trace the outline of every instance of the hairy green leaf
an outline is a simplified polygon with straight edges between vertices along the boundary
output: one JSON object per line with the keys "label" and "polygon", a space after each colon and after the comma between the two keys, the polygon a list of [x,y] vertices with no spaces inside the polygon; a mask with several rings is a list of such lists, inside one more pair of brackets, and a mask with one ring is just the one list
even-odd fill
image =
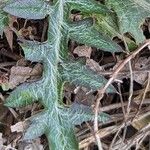
{"label": "hairy green leaf", "polygon": [[11,1],[9,0],[1,0],[0,3],[0,35],[4,34],[3,33],[4,27],[6,26],[8,22],[8,18],[6,13],[2,10],[5,5],[8,1]]}
{"label": "hairy green leaf", "polygon": [[42,0],[15,0],[15,1],[7,5],[6,6],[3,10],[6,12],[8,12],[13,15],[21,18],[32,19],[41,19],[45,18],[45,17],[47,13],[47,4]]}
{"label": "hairy green leaf", "polygon": [[[81,123],[88,121],[93,121],[94,119],[94,110],[92,110],[92,108],[88,106],[86,106],[82,104],[81,104],[76,103],[72,104],[70,108],[66,111],[68,111],[68,116],[66,117],[70,116],[68,117],[72,119],[70,120],[72,124],[77,125],[81,125]],[[102,122],[105,122],[110,119],[110,116],[105,113],[99,113],[98,120]]]}
{"label": "hairy green leaf", "polygon": [[[102,75],[98,75],[93,71],[91,70],[87,67],[79,62],[67,61],[69,62],[64,63],[64,62],[59,65],[61,66],[60,69],[61,75],[63,79],[64,80],[72,83],[76,85],[81,85],[85,87],[89,88],[93,90],[96,90],[104,86],[107,82],[107,81]],[[107,92],[114,93],[112,92],[116,92],[115,88],[113,86],[109,86],[109,89],[108,87]]]}
{"label": "hairy green leaf", "polygon": [[[31,140],[37,138],[45,133],[46,127],[46,125],[45,127],[43,122],[34,122],[28,127],[28,128],[26,132],[25,133],[24,137],[22,138],[25,140]],[[43,121],[42,118],[40,119]]]}
{"label": "hairy green leaf", "polygon": [[142,31],[141,26],[144,21],[145,18],[150,17],[150,9],[149,11],[150,5],[150,1],[148,0],[125,0],[127,1],[121,0],[107,0],[106,2],[107,6],[111,8],[116,12],[118,19],[119,33],[122,34],[129,32],[135,39],[137,43],[142,43],[145,38]]}
{"label": "hairy green leaf", "polygon": [[23,48],[26,59],[37,62],[40,61],[44,60],[43,59],[46,55],[47,50],[50,50],[51,47],[49,46],[47,42],[43,43],[38,42],[34,41],[35,42],[31,41],[24,41],[24,43],[20,43],[20,46]]}
{"label": "hairy green leaf", "polygon": [[[110,39],[112,39],[117,36],[119,38],[123,40],[123,36],[120,31],[118,25],[118,21],[117,21],[118,19],[115,13],[110,13],[112,14],[108,14],[104,17],[105,16],[96,15],[97,21],[96,29],[99,31],[104,31],[104,33],[110,37],[112,38]],[[128,49],[131,51],[136,49],[137,48],[137,44],[133,40],[126,36],[124,36],[124,38],[128,46]]]}
{"label": "hairy green leaf", "polygon": [[93,0],[66,0],[66,3],[69,4],[71,10],[75,9],[76,10],[81,10],[82,12],[91,13],[91,12],[93,13],[104,14],[110,12],[111,12],[106,6],[96,2]]}
{"label": "hairy green leaf", "polygon": [[97,18],[97,22],[96,27],[97,30],[102,32],[102,31],[107,35],[110,37],[111,37],[111,39],[116,36],[121,37],[121,33],[119,31],[118,23],[118,19],[115,13],[113,12],[108,14],[107,14],[104,16],[97,14],[94,16]]}
{"label": "hairy green leaf", "polygon": [[83,43],[89,46],[96,47],[101,49],[105,51],[114,52],[120,52],[122,51],[121,47],[114,42],[113,41],[112,42],[110,38],[103,35],[99,33],[95,29],[91,27],[92,28],[85,28],[83,29],[79,27],[80,28],[74,28],[70,29],[69,33],[69,37],[74,40],[78,42],[83,44]]}
{"label": "hairy green leaf", "polygon": [[34,116],[30,119],[31,123],[30,127],[28,128],[26,133],[24,139],[32,139],[37,137],[43,134],[44,133],[47,135],[49,142],[50,145],[52,150],[58,150],[62,148],[63,148],[66,150],[78,150],[78,144],[74,133],[73,126],[68,118],[67,118],[63,116],[67,116],[61,113],[66,113],[65,111],[63,112],[58,109],[58,111],[54,110],[56,111],[42,110],[44,111]]}
{"label": "hairy green leaf", "polygon": [[69,28],[68,29],[69,35],[68,35],[70,39],[77,41],[78,43],[85,44],[89,46],[96,47],[101,49],[105,51],[114,52],[121,52],[122,50],[122,49],[119,45],[114,42],[108,37],[98,32],[93,26],[93,22],[89,17],[88,19],[84,19],[84,20],[73,23],[68,24]]}
{"label": "hairy green leaf", "polygon": [[[63,148],[65,150],[76,150],[80,149],[78,147],[78,143],[74,133],[74,131],[72,127],[70,127],[66,122],[65,125],[60,126],[60,125],[51,127],[51,130],[48,132],[46,134],[49,140],[49,145],[51,145],[51,149],[54,150],[59,150]],[[52,125],[54,125],[53,123]]]}
{"label": "hairy green leaf", "polygon": [[7,16],[1,9],[0,12],[0,35],[4,34],[3,33],[3,30],[6,25],[6,22]]}
{"label": "hairy green leaf", "polygon": [[34,85],[32,86],[28,84],[24,85],[22,85],[16,88],[16,90],[15,90],[11,93],[7,99],[7,101],[5,103],[6,106],[11,107],[19,107],[26,106],[33,103],[33,102],[37,100],[37,96],[38,97],[36,92],[34,92],[35,87]]}
{"label": "hairy green leaf", "polygon": [[25,140],[30,140],[38,137],[42,135],[46,132],[47,126],[47,113],[43,112],[41,113],[40,113],[29,119],[30,123],[30,125],[25,134],[24,139]]}

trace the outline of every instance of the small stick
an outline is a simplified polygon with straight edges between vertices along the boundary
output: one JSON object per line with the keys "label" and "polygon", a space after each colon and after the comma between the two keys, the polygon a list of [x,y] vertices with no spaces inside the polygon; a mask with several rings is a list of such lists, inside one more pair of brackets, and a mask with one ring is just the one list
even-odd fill
{"label": "small stick", "polygon": [[125,120],[125,115],[126,111],[125,113],[125,107],[123,99],[121,92],[120,83],[118,83],[119,95],[121,103],[122,110],[124,117]]}

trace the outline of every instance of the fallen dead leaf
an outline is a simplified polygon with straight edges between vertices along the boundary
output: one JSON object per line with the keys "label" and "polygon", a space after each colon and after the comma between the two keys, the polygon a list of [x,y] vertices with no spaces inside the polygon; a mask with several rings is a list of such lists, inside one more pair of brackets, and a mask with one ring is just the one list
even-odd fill
{"label": "fallen dead leaf", "polygon": [[[135,81],[140,84],[143,85],[145,82],[147,78],[147,71],[145,71],[150,69],[150,57],[146,58],[144,57],[140,57],[135,63],[133,68],[132,66],[133,72],[133,77],[134,81]],[[123,74],[116,76],[119,78],[117,79],[130,78],[130,75],[129,66],[127,63],[127,66],[126,64],[122,70],[122,72],[126,72],[126,74],[122,75]],[[114,66],[113,70],[114,70],[119,66],[122,61],[120,61]],[[134,74],[134,70],[139,71],[139,73],[135,72]],[[141,71],[142,70],[144,71]]]}
{"label": "fallen dead leaf", "polygon": [[30,72],[32,71],[32,68],[28,67],[15,66],[11,68],[11,71],[9,79],[9,88],[12,89],[14,88],[21,83],[25,82],[30,76]]}
{"label": "fallen dead leaf", "polygon": [[[137,70],[141,70],[150,69],[150,57],[146,58],[144,57],[140,57],[136,63],[135,64],[135,69]],[[142,72],[137,74],[138,73],[134,73],[133,76],[134,80],[139,83],[143,85],[147,78],[147,72],[143,72],[145,71]]]}
{"label": "fallen dead leaf", "polygon": [[42,75],[43,69],[42,65],[39,63],[35,65],[30,73],[31,78],[29,79],[31,80],[35,80],[39,79]]}
{"label": "fallen dead leaf", "polygon": [[11,132],[23,132],[25,128],[25,123],[23,122],[20,122],[16,123],[16,124],[11,126],[10,129],[11,127]]}
{"label": "fallen dead leaf", "polygon": [[26,142],[24,141],[20,143],[19,144],[18,150],[44,150],[44,148],[42,144],[41,145],[41,141],[40,138],[35,139],[37,140],[32,140],[32,142]]}
{"label": "fallen dead leaf", "polygon": [[12,51],[13,47],[13,32],[10,27],[6,27],[4,30],[5,35],[7,39],[7,41]]}
{"label": "fallen dead leaf", "polygon": [[77,46],[74,50],[73,53],[78,55],[79,57],[83,57],[83,56],[87,58],[90,58],[92,50],[92,48],[87,46],[83,46],[85,45],[81,46]]}
{"label": "fallen dead leaf", "polygon": [[17,17],[12,15],[10,15],[8,16],[9,20],[9,26],[7,26],[4,30],[5,35],[7,39],[7,41],[12,51],[13,49],[13,32],[11,28],[12,27],[14,22],[17,22]]}
{"label": "fallen dead leaf", "polygon": [[97,62],[92,59],[86,59],[86,65],[91,69],[97,72],[104,70],[102,69],[104,68],[100,66]]}
{"label": "fallen dead leaf", "polygon": [[13,89],[20,84],[23,83],[29,79],[29,81],[31,81],[39,79],[42,75],[43,70],[42,69],[42,65],[38,63],[39,64],[36,64],[33,68],[21,66],[13,66],[10,71],[10,73],[9,80],[8,80],[3,83],[2,84],[0,79],[0,81],[1,87],[2,85],[3,90]]}

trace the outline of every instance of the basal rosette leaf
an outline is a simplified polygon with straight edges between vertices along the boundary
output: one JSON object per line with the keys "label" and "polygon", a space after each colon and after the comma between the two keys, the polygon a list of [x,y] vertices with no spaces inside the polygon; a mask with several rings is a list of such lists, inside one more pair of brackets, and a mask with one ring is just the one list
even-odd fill
{"label": "basal rosette leaf", "polygon": [[5,27],[8,23],[8,18],[6,13],[2,10],[3,8],[6,4],[7,3],[11,1],[9,0],[1,0],[0,3],[0,35],[4,34],[3,33],[3,31]]}
{"label": "basal rosette leaf", "polygon": [[5,6],[3,10],[6,12],[7,12],[13,15],[21,18],[32,19],[41,19],[45,18],[45,17],[47,14],[48,9],[47,6],[48,6],[47,3],[46,3],[42,0],[15,0],[13,1],[9,4]]}
{"label": "basal rosette leaf", "polygon": [[86,19],[72,23],[70,23],[67,25],[68,35],[69,38],[81,44],[85,44],[89,46],[100,48],[102,50],[114,53],[115,52],[122,52],[122,48],[116,43],[113,41],[107,36],[99,32],[94,28],[93,24],[93,20],[91,18],[87,18],[89,19]]}
{"label": "basal rosette leaf", "polygon": [[12,92],[11,93],[7,99],[5,103],[5,106],[12,107],[21,107],[26,106],[33,103],[34,102],[38,99],[38,97],[36,87],[37,86],[29,84],[26,84],[22,85],[18,87]]}
{"label": "basal rosette leaf", "polygon": [[[58,109],[53,108],[53,110],[49,111],[51,110],[44,109],[43,112],[39,113],[36,115],[32,116],[29,120],[31,124],[30,125],[25,134],[24,140],[30,140],[36,138],[41,135],[44,134],[46,134],[49,142],[49,144],[52,150],[58,150],[62,149],[67,150],[78,150],[78,142],[77,142],[73,128],[73,126],[70,121],[70,118],[67,118],[62,116],[62,112]],[[64,113],[66,113],[67,112],[63,112]]]}
{"label": "basal rosette leaf", "polygon": [[[97,25],[96,23],[95,27],[97,30],[102,32],[102,31],[108,36],[112,39],[117,36],[119,39],[123,39],[123,34],[120,32],[118,24],[118,19],[115,13],[110,13],[112,14],[107,14],[106,16],[96,15],[95,16],[97,19]],[[128,46],[128,49],[131,51],[136,49],[137,47],[137,45],[135,41],[126,36],[124,36],[124,38]]]}
{"label": "basal rosette leaf", "polygon": [[6,20],[8,20],[7,15],[3,10],[2,11],[0,7],[0,35],[4,34],[3,33],[3,31],[5,27],[6,26],[8,21]]}
{"label": "basal rosette leaf", "polygon": [[120,46],[116,43],[114,42],[108,37],[104,35],[103,35],[97,31],[97,30],[93,28],[95,27],[92,27],[88,28],[71,28],[69,31],[69,35],[70,39],[71,39],[82,44],[86,44],[86,45],[99,48],[105,51],[112,52],[112,53],[117,52],[121,52],[122,50]]}
{"label": "basal rosette leaf", "polygon": [[142,31],[141,26],[144,22],[144,20],[148,17],[150,17],[150,1],[148,0],[125,0],[127,1],[121,0],[107,0],[106,3],[106,4],[109,8],[114,10],[114,11],[117,15],[118,24],[119,28],[119,33],[122,34],[127,33],[127,32],[131,34],[135,40],[136,40],[137,44],[142,43],[145,38]]}
{"label": "basal rosette leaf", "polygon": [[[89,121],[93,121],[94,119],[94,110],[92,110],[92,108],[88,106],[82,104],[74,103],[73,103],[70,108],[69,107],[66,111],[69,113],[67,114],[68,116],[66,117],[70,118],[70,122],[74,125],[81,125],[81,123]],[[98,120],[101,122],[107,122],[105,121],[110,120],[110,116],[108,114],[104,113],[99,113]]]}
{"label": "basal rosette leaf", "polygon": [[[42,134],[46,134],[48,138],[52,150],[57,150],[61,149],[70,150],[78,150],[78,143],[73,129],[75,124],[76,125],[81,125],[82,122],[88,121],[92,121],[94,118],[94,114],[92,110],[89,106],[86,106],[81,104],[73,103],[70,108],[63,108],[55,109],[51,111],[47,110],[42,110],[44,111],[30,118],[29,120],[31,123],[25,134],[25,135],[24,139],[29,140],[36,138],[42,135]],[[111,118],[108,115],[104,113],[100,113],[98,117],[98,121],[104,122]]]}
{"label": "basal rosette leaf", "polygon": [[28,118],[29,125],[30,123],[29,128],[28,127],[23,138],[25,139],[23,140],[29,140],[34,139],[46,133],[47,127],[48,127],[47,123],[48,117],[49,114],[45,111],[42,112],[37,114],[33,116],[29,119]]}
{"label": "basal rosette leaf", "polygon": [[97,30],[104,33],[110,37],[111,37],[111,39],[116,36],[121,37],[121,33],[119,32],[118,19],[116,14],[114,13],[116,12],[112,12],[108,14],[107,14],[104,16],[97,14],[95,16],[97,20],[96,26],[95,24]]}
{"label": "basal rosette leaf", "polygon": [[105,14],[109,12],[111,12],[106,6],[97,2],[93,0],[65,0],[66,3],[70,6],[70,10],[74,10],[72,9],[83,11],[81,12],[92,13]]}
{"label": "basal rosette leaf", "polygon": [[40,122],[43,121],[43,118],[40,116],[41,121],[39,122],[33,122],[27,129],[23,138],[25,140],[31,140],[39,137],[44,134],[45,134],[46,127],[44,123],[45,122]]}
{"label": "basal rosette leaf", "polygon": [[48,53],[51,49],[50,43],[49,45],[48,42],[42,43],[35,41],[26,41],[28,40],[24,41],[24,43],[20,43],[20,45],[23,49],[25,56],[26,59],[28,60],[37,62],[40,61],[40,62],[44,60],[43,59],[47,56],[47,51]]}
{"label": "basal rosette leaf", "polygon": [[[120,52],[122,51],[121,47],[120,47],[108,37],[107,37],[104,35],[103,35],[94,29],[92,26],[88,28],[86,28],[87,24],[88,26],[92,23],[88,24],[87,21],[80,21],[77,25],[77,23],[67,25],[67,29],[69,34],[68,36],[71,39],[83,44],[87,44],[87,45],[95,47],[100,48],[103,50],[113,52]],[[47,4],[40,0],[36,0],[28,1],[22,0],[24,1],[15,1],[4,8],[5,11],[10,13],[10,14],[18,16],[23,18],[30,19],[41,19],[45,17],[46,15],[50,13],[51,12],[45,10],[50,10],[50,6],[48,4],[47,6],[45,5]],[[70,4],[72,6],[75,2],[77,6],[81,4],[83,4],[84,1],[78,2],[77,1]],[[87,3],[94,4],[96,4],[92,1],[90,1],[88,0],[85,6],[88,7]],[[20,12],[16,10],[16,6],[21,7],[22,7],[22,9],[18,8],[19,10],[24,11],[22,12]],[[100,4],[95,7],[94,8],[98,9],[101,5]],[[49,37],[53,37],[53,34],[49,33]],[[41,17],[41,12],[44,12],[43,17]],[[84,10],[79,7],[79,8],[82,12]],[[37,4],[33,1],[37,1],[38,2]],[[51,21],[50,25],[53,23]],[[36,7],[40,6],[39,7],[39,8]],[[54,9],[53,11],[55,12]],[[24,15],[23,12],[25,13]],[[28,15],[29,12],[29,17]],[[52,19],[50,20],[53,21]],[[91,5],[90,7],[92,7]],[[48,8],[45,8],[46,7]],[[39,9],[41,10],[38,10]],[[36,12],[37,11],[39,12]],[[18,14],[15,14],[16,13]]]}
{"label": "basal rosette leaf", "polygon": [[[59,70],[62,77],[64,81],[70,82],[76,85],[80,85],[91,89],[94,90],[96,90],[104,86],[107,82],[107,80],[102,75],[98,75],[93,71],[91,70],[87,67],[79,62],[75,61],[65,61],[67,62],[62,62],[60,65],[60,70]],[[111,93],[116,92],[115,88],[114,88],[111,84],[107,90],[108,93]]]}
{"label": "basal rosette leaf", "polygon": [[56,117],[54,115],[53,118],[50,118],[50,122],[51,122],[50,126],[50,130],[46,133],[47,136],[49,141],[49,145],[51,145],[51,149],[54,150],[58,150],[62,149],[67,150],[78,150],[79,148],[78,149],[78,144],[73,127],[70,123],[70,119],[69,118],[67,119],[61,117],[61,115],[60,115],[57,117],[59,121],[60,122],[56,121],[52,121],[54,120],[58,120],[54,118]]}

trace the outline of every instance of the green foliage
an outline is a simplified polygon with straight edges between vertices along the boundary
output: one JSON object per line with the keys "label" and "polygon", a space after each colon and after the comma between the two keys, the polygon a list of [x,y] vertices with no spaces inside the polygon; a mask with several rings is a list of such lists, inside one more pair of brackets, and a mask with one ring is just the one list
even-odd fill
{"label": "green foliage", "polygon": [[111,12],[108,8],[101,4],[100,3],[98,4],[93,0],[79,0],[81,1],[77,0],[66,0],[66,3],[70,6],[70,10],[74,10],[73,9],[81,11],[87,13],[92,13],[90,12],[94,13],[98,13],[105,14],[109,12]]}
{"label": "green foliage", "polygon": [[4,27],[7,25],[8,19],[7,15],[2,9],[5,5],[7,2],[7,0],[3,0],[1,1],[0,2],[0,35],[4,34],[3,33]]}
{"label": "green foliage", "polygon": [[115,11],[111,13],[113,14],[108,14],[104,17],[98,17],[99,23],[100,26],[98,27],[104,30],[110,35],[114,37],[115,36],[120,36],[120,38],[123,34],[128,32],[135,40],[137,44],[142,43],[145,38],[142,31],[141,26],[146,18],[150,17],[150,10],[149,12],[150,5],[150,1],[148,0],[110,0],[106,0],[106,5],[109,8],[114,10]]}
{"label": "green foliage", "polygon": [[[121,51],[121,48],[119,47],[120,46],[115,44],[117,43],[113,43],[109,37],[105,36],[100,33],[95,29],[94,28],[92,25],[90,27],[89,25],[89,21],[91,20],[87,21],[89,20],[81,20],[83,21],[79,21],[77,25],[77,23],[72,24],[70,29],[69,30],[69,36],[71,39],[76,41],[82,44],[84,44],[99,48],[100,48],[105,51],[114,52]],[[86,28],[87,24],[89,26],[88,28]]]}
{"label": "green foliage", "polygon": [[[60,70],[61,74],[61,75],[63,79],[64,80],[70,82],[77,85],[81,85],[85,87],[90,88],[93,90],[97,90],[98,89],[104,85],[105,85],[106,81],[106,80],[103,76],[99,75],[98,75],[94,72],[87,68],[86,66],[79,62],[68,61],[66,62],[61,63],[61,66],[63,67],[60,67],[61,71]],[[110,86],[107,90],[107,92],[111,93],[115,92],[115,90],[113,86]]]}
{"label": "green foliage", "polygon": [[[41,80],[28,84],[24,84],[16,88],[7,99],[5,105],[11,107],[22,107],[30,104],[35,101],[39,101],[44,106],[44,110],[31,118],[29,127],[26,132],[24,139],[32,139],[44,134],[47,136],[51,150],[78,150],[78,144],[74,132],[74,125],[80,124],[85,121],[93,120],[94,115],[91,108],[77,104],[72,105],[69,109],[62,105],[62,92],[63,86],[66,81],[78,85],[84,86],[93,90],[96,90],[104,86],[107,81],[104,77],[93,72],[82,63],[77,61],[71,61],[68,57],[68,49],[67,47],[69,39],[74,40],[82,44],[85,44],[89,46],[93,46],[113,53],[116,52],[121,52],[122,49],[114,42],[107,37],[98,32],[94,27],[94,23],[91,19],[87,19],[77,22],[72,22],[69,19],[69,15],[72,9],[76,9],[82,12],[90,14],[95,13],[100,13],[104,16],[111,11],[103,5],[91,0],[80,0],[82,1],[74,0],[55,0],[51,6],[50,3],[41,0],[14,0],[3,8],[4,11],[12,15],[23,18],[30,19],[41,19],[49,16],[48,40],[44,43],[29,41],[25,41],[21,45],[25,54],[25,58],[29,60],[43,63],[43,75]],[[110,118],[109,116],[103,113],[99,113],[99,120],[103,122]],[[112,85],[107,90],[108,93],[117,92]]]}
{"label": "green foliage", "polygon": [[[8,7],[8,4],[3,10],[7,12],[7,11],[11,14],[15,16],[19,16],[20,18],[33,19],[40,19],[45,18],[45,14],[47,14],[47,5],[44,1],[40,0],[21,0],[23,1],[19,0],[20,1],[16,0],[16,1],[14,0],[14,2],[10,3]],[[14,10],[15,7],[15,12]]]}
{"label": "green foliage", "polygon": [[[68,111],[68,116],[65,116],[71,118],[71,120],[69,121],[73,122],[71,123],[75,125],[79,125],[83,122],[91,120],[91,121],[94,120],[94,115],[93,111],[91,107],[80,104],[75,103],[73,104],[72,105],[72,106],[66,110],[64,111]],[[104,113],[100,113],[102,114],[98,116],[99,121],[105,122],[106,121],[111,118],[109,117],[110,116]]]}

